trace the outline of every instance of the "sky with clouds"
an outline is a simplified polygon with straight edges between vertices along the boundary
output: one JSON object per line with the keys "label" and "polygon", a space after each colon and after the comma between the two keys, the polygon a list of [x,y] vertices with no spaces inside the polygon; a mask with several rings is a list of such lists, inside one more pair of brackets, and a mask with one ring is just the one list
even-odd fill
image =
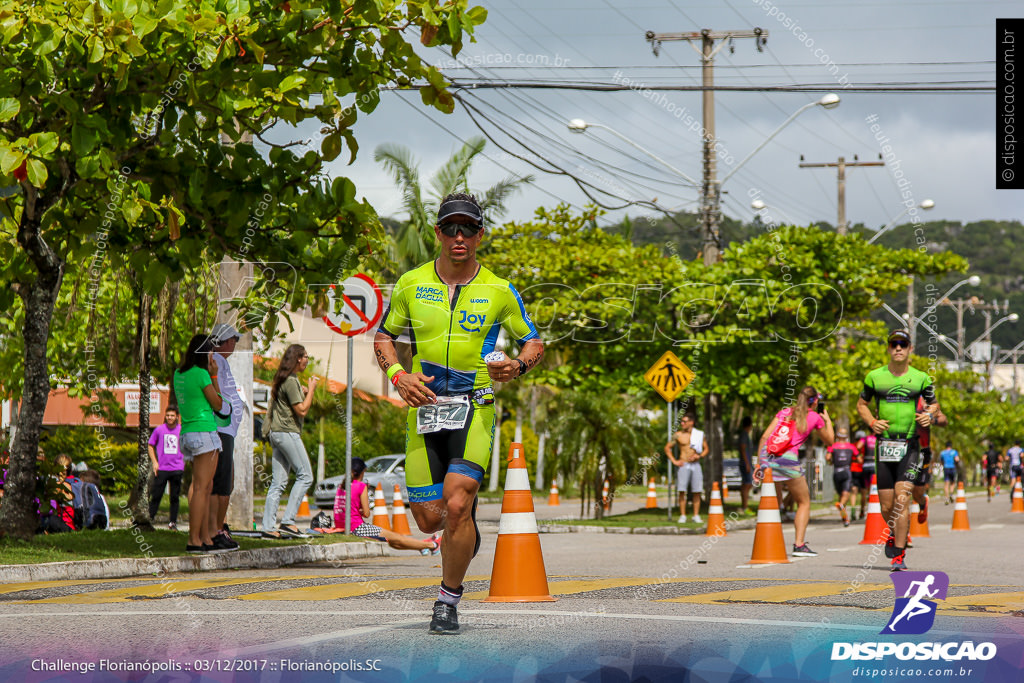
{"label": "sky with clouds", "polygon": [[[907,195],[916,203],[932,198],[936,206],[923,218],[968,221],[983,219],[1021,220],[1024,215],[1024,191],[995,190],[995,18],[1019,14],[1020,3],[997,0],[890,2],[727,0],[643,0],[633,5],[587,0],[511,0],[484,4],[490,16],[456,60],[439,50],[422,49],[423,56],[458,81],[500,80],[517,82],[631,84],[636,91],[607,92],[543,89],[466,89],[461,94],[477,109],[479,123],[508,153],[489,141],[470,178],[470,187],[481,188],[510,175],[534,174],[535,184],[512,199],[507,219],[528,220],[536,207],[564,202],[583,207],[589,199],[567,176],[541,172],[508,152],[529,158],[547,169],[558,167],[593,185],[592,193],[608,206],[651,201],[668,210],[697,209],[698,191],[671,171],[607,131],[593,128],[582,134],[571,133],[566,123],[576,117],[611,128],[691,177],[701,177],[701,142],[688,116],[700,121],[701,93],[668,91],[645,97],[643,86],[700,85],[699,57],[687,41],[663,42],[656,57],[644,32],[749,31],[759,26],[769,34],[762,52],[752,39],[738,39],[715,56],[715,84],[753,87],[800,85],[821,88],[812,92],[718,91],[715,96],[717,137],[732,166],[720,160],[718,176],[723,177],[799,108],[831,91],[842,97],[837,109],[807,108],[724,184],[723,213],[746,221],[754,216],[749,201],[756,190],[774,219],[802,224],[836,220],[836,169],[800,169],[800,155],[810,162],[835,162],[839,156],[874,161],[885,150],[896,165],[847,169],[847,220],[877,229],[902,213]],[[416,92],[388,92],[375,112],[355,124],[361,152],[351,166],[345,153],[328,167],[332,175],[349,175],[381,215],[402,216],[399,192],[372,154],[378,144],[395,143],[410,148],[425,178],[468,138],[483,134],[460,103],[450,116],[423,107]],[[985,87],[981,92],[854,92],[843,88],[845,82],[857,85]],[[635,205],[609,212],[608,220],[654,213],[648,207]]]}

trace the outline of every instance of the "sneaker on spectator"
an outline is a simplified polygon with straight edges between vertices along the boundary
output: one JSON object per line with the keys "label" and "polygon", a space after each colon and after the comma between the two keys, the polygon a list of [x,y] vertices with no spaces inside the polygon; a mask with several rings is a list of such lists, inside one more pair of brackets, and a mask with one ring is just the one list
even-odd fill
{"label": "sneaker on spectator", "polygon": [[697,524],[701,524],[702,523],[702,519],[699,515],[695,515],[692,519],[693,523]]}
{"label": "sneaker on spectator", "polygon": [[213,537],[213,547],[225,551],[230,551],[238,549],[239,544],[231,539],[222,531],[217,534]]}
{"label": "sneaker on spectator", "polygon": [[177,524],[174,522],[169,522],[167,526],[168,529],[173,531],[177,531],[178,529]]}
{"label": "sneaker on spectator", "polygon": [[684,524],[688,522],[686,515],[682,515],[678,518],[677,523],[680,524]]}

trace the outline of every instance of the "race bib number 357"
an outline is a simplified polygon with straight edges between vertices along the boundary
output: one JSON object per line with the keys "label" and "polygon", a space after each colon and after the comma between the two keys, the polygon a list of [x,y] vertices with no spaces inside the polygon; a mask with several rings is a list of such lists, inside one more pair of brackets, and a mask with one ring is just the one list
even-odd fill
{"label": "race bib number 357", "polygon": [[417,407],[417,434],[431,433],[443,430],[453,430],[463,428],[468,420],[470,406],[468,396],[449,397],[438,396],[435,403]]}
{"label": "race bib number 357", "polygon": [[908,446],[906,441],[902,440],[886,440],[878,440],[878,460],[881,462],[899,462],[908,453]]}

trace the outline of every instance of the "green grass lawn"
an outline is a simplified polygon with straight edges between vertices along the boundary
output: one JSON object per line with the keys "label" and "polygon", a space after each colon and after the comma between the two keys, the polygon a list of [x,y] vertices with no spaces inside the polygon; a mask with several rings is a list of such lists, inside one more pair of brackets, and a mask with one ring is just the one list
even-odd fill
{"label": "green grass lawn", "polygon": [[[24,564],[117,558],[169,557],[186,555],[187,534],[159,528],[153,531],[133,533],[131,529],[88,530],[48,535],[38,535],[30,541],[0,539],[0,564]],[[240,551],[310,543],[319,545],[342,542],[360,542],[364,539],[342,534],[330,534],[306,539],[288,539],[276,540],[257,538],[234,537],[240,546]]]}

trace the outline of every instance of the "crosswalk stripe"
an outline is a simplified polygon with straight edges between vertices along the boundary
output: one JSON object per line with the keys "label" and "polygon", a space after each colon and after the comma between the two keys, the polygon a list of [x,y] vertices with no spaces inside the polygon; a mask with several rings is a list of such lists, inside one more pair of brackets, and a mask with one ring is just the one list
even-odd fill
{"label": "crosswalk stripe", "polygon": [[1024,612],[1024,592],[1003,592],[950,597],[937,602],[937,614],[948,616],[1005,616],[1014,612]]}
{"label": "crosswalk stripe", "polygon": [[831,582],[829,583],[811,583],[789,584],[743,589],[738,589],[657,600],[661,602],[701,603],[749,602],[782,603],[793,600],[837,595],[850,591],[858,593],[891,589],[891,584],[864,584],[854,589],[849,582]]}
{"label": "crosswalk stripe", "polygon": [[[548,586],[550,595],[571,595],[615,588],[623,588],[639,586],[685,583],[706,583],[717,582],[750,581],[754,579],[701,578],[697,579],[683,578],[675,578],[662,580],[647,578],[636,579],[624,578],[603,578],[601,579],[550,581]],[[488,591],[477,591],[464,594],[462,599],[477,600],[488,597]]]}
{"label": "crosswalk stripe", "polygon": [[[318,601],[363,596],[390,591],[418,588],[439,584],[440,579],[435,577],[424,579],[403,578],[399,579],[371,579],[364,581],[303,587],[274,591],[266,591],[235,596],[238,600],[307,601]],[[486,580],[487,576],[467,576],[465,581]]]}

